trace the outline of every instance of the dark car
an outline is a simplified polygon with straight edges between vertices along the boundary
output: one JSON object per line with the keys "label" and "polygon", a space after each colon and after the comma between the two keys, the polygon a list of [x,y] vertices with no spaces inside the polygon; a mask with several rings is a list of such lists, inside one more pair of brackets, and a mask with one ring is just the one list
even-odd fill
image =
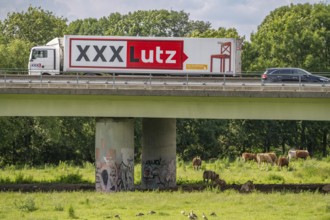
{"label": "dark car", "polygon": [[262,75],[261,77],[264,83],[265,82],[301,82],[303,83],[310,82],[329,83],[330,79],[322,76],[314,75],[307,71],[303,69],[297,68],[268,68]]}

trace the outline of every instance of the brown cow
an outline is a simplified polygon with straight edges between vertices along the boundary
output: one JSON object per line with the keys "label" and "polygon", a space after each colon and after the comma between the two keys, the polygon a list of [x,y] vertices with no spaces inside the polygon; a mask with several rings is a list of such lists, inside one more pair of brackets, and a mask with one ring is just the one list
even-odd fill
{"label": "brown cow", "polygon": [[310,156],[309,152],[306,150],[289,150],[288,155],[290,161],[292,158],[296,158],[296,159],[300,158],[305,159]]}
{"label": "brown cow", "polygon": [[256,154],[252,153],[248,153],[246,152],[242,154],[242,158],[244,162],[248,161],[249,160],[253,160],[257,161]]}
{"label": "brown cow", "polygon": [[277,162],[277,157],[275,153],[274,152],[271,152],[267,153],[271,158],[273,162],[273,164],[276,164]]}
{"label": "brown cow", "polygon": [[308,151],[306,150],[296,150],[296,158],[308,159],[306,158],[310,156],[310,155]]}
{"label": "brown cow", "polygon": [[194,169],[199,170],[201,168],[202,162],[201,158],[198,156],[197,156],[193,158],[192,163]]}
{"label": "brown cow", "polygon": [[279,157],[277,164],[278,166],[282,168],[284,166],[288,167],[289,165],[289,160],[285,157],[281,156],[283,157]]}
{"label": "brown cow", "polygon": [[267,167],[269,162],[270,163],[273,165],[274,164],[272,159],[270,155],[267,153],[258,153],[257,156],[258,165],[260,165],[260,164],[265,162],[267,163]]}
{"label": "brown cow", "polygon": [[224,189],[225,186],[226,188],[226,184],[227,185],[225,180],[218,178],[219,179],[215,179],[214,183],[215,181],[215,186],[219,187],[220,189]]}
{"label": "brown cow", "polygon": [[219,174],[218,174],[213,171],[207,170],[203,172],[203,182],[207,182],[207,184],[210,179],[212,183],[213,182],[218,179],[219,179]]}

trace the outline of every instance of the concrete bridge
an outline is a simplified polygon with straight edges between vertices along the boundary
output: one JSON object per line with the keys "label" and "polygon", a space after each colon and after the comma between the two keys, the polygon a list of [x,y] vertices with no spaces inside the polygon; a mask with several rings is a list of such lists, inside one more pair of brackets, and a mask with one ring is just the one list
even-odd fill
{"label": "concrete bridge", "polygon": [[0,84],[0,116],[71,116],[96,117],[96,137],[95,141],[96,163],[96,190],[101,191],[109,191],[132,190],[134,186],[134,118],[142,118],[143,135],[142,146],[142,187],[146,189],[165,188],[176,186],[176,118],[232,119],[299,120],[330,120],[330,87],[322,85],[238,85],[223,85],[207,87],[203,86],[161,86],[153,87],[144,85],[132,86],[109,87],[105,85],[71,86],[59,84],[48,84],[43,85],[26,83],[17,85],[13,84],[9,85]]}

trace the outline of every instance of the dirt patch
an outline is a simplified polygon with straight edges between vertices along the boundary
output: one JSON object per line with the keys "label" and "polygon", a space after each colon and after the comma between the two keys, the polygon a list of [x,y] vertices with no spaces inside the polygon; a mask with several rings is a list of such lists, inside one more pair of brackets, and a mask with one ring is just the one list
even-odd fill
{"label": "dirt patch", "polygon": [[[0,184],[0,191],[9,191],[18,192],[16,191],[25,192],[42,192],[65,191],[95,191],[95,184],[64,184],[42,183],[36,184]],[[329,184],[255,184],[255,190],[266,193],[276,192],[280,191],[281,192],[292,192],[297,193],[305,191],[310,191],[314,192],[317,191],[327,193],[329,192]],[[202,191],[209,187],[213,187],[211,185],[201,184],[188,184],[184,185],[179,185],[176,187],[168,189],[162,189],[165,191],[185,191],[189,192],[196,191]],[[233,184],[229,185],[223,186],[222,185],[221,190],[235,190],[240,191],[242,185]],[[139,185],[135,185],[135,190],[140,191],[148,191],[142,189]]]}

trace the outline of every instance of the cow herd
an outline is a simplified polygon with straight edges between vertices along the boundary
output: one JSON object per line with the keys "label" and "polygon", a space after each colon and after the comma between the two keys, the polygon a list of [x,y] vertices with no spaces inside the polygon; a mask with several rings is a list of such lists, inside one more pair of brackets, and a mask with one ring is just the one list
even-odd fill
{"label": "cow herd", "polygon": [[242,154],[242,160],[246,162],[251,160],[255,161],[260,165],[266,163],[266,164],[277,165],[280,167],[284,167],[284,166],[288,167],[289,165],[290,160],[294,158],[297,159],[301,158],[303,159],[307,159],[310,155],[308,151],[306,150],[295,150],[291,149],[290,151],[289,149],[288,155],[287,157],[283,156],[281,156],[277,158],[276,154],[274,152],[264,153],[248,153],[246,152]]}
{"label": "cow herd", "polygon": [[[241,157],[244,162],[249,161],[256,161],[258,164],[258,166],[265,164],[277,165],[281,168],[285,166],[288,167],[289,163],[292,159],[300,159],[298,158],[306,159],[311,156],[307,150],[294,150],[292,149],[288,151],[288,157],[283,156],[277,157],[274,152],[262,153],[249,153],[247,152],[243,153]],[[206,183],[210,181],[215,184],[219,186],[225,186],[226,184],[225,180],[220,179],[219,174],[213,171],[209,170],[205,170],[203,173],[203,182]],[[200,170],[202,162],[201,158],[198,156],[193,158],[192,163],[195,170]],[[253,190],[253,183],[248,181],[247,183],[243,185],[241,191],[246,192]]]}

